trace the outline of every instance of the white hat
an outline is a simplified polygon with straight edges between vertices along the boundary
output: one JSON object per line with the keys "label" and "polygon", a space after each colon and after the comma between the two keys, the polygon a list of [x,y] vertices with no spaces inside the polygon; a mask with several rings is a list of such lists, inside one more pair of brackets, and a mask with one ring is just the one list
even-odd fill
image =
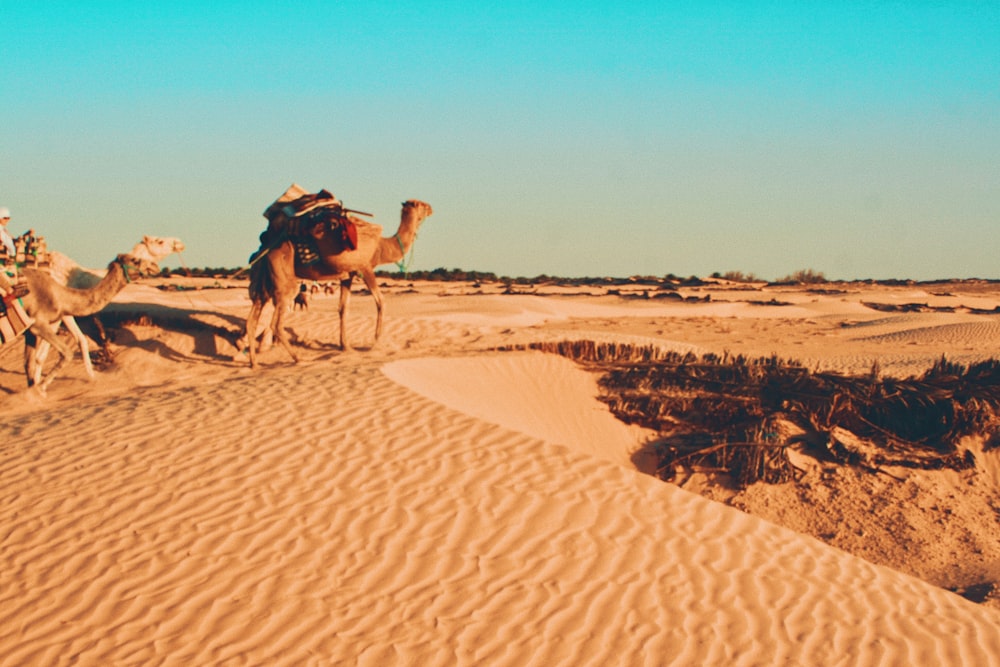
{"label": "white hat", "polygon": [[9,218],[10,216],[10,212],[8,208],[6,207],[0,207],[0,218]]}

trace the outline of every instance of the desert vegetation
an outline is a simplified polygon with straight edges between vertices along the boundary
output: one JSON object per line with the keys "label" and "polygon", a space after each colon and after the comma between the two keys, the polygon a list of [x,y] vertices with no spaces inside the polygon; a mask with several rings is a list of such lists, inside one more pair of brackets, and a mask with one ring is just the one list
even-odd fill
{"label": "desert vegetation", "polygon": [[778,283],[797,284],[805,285],[826,283],[828,281],[823,273],[815,271],[811,269],[801,269],[775,281]]}
{"label": "desert vegetation", "polygon": [[964,366],[941,359],[920,376],[902,379],[881,376],[876,366],[865,376],[850,376],[829,372],[814,372],[793,361],[770,357],[752,359],[741,356],[680,354],[649,346],[581,341],[534,343],[526,347],[563,355],[601,372],[602,399],[619,419],[655,430],[662,437],[656,446],[660,477],[670,481],[682,467],[727,473],[739,489],[756,482],[779,483],[796,480],[796,469],[788,455],[788,448],[800,448],[818,458],[882,473],[882,466],[961,470],[974,466],[974,455],[960,446],[961,438],[978,433],[987,437],[986,449],[997,445],[1000,417],[1000,361],[995,360]]}
{"label": "desert vegetation", "polygon": [[722,280],[740,283],[746,283],[761,282],[761,279],[752,273],[745,273],[741,271],[727,271],[722,273],[716,272],[710,275],[712,278]]}

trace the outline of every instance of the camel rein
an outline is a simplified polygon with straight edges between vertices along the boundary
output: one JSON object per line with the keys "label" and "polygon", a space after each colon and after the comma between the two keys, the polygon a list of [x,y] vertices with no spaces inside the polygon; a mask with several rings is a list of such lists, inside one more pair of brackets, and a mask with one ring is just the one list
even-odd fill
{"label": "camel rein", "polygon": [[126,263],[123,258],[118,258],[116,261],[122,268],[126,284],[131,284],[132,280],[129,274],[129,269],[134,269],[137,271],[141,270],[139,266],[134,266]]}
{"label": "camel rein", "polygon": [[412,263],[417,236],[415,235],[411,246],[409,258],[406,257],[406,251],[398,232],[393,237],[396,241],[403,255],[402,259],[395,263],[401,273],[407,274],[409,271],[409,267]]}
{"label": "camel rein", "polygon": [[267,248],[257,253],[252,258],[247,265],[235,272],[232,277],[237,277],[250,269],[259,261],[265,257],[268,253],[285,241],[288,240],[288,236],[286,232],[281,232],[278,236],[275,241],[270,244]]}

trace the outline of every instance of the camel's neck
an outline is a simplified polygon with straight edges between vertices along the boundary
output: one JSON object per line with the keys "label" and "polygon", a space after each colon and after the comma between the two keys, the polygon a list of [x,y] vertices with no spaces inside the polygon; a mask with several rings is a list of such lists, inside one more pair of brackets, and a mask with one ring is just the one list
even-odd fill
{"label": "camel's neck", "polygon": [[413,210],[403,213],[398,231],[392,237],[382,238],[380,244],[379,263],[399,262],[403,259],[414,243],[421,220]]}
{"label": "camel's neck", "polygon": [[75,316],[84,316],[93,314],[104,308],[129,282],[125,268],[119,260],[110,264],[106,273],[95,287],[75,291],[79,297],[75,303],[69,304],[63,309],[69,314]]}

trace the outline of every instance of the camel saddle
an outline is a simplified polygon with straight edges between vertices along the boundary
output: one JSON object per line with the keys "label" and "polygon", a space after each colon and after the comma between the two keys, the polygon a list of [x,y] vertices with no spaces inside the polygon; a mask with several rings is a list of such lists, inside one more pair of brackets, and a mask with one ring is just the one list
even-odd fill
{"label": "camel saddle", "polygon": [[294,183],[263,212],[264,217],[268,219],[268,229],[260,235],[262,247],[270,247],[287,239],[295,245],[297,262],[304,265],[314,264],[320,258],[316,240],[328,236],[344,251],[357,249],[357,228],[346,214],[340,201],[326,189],[312,195]]}
{"label": "camel saddle", "polygon": [[341,208],[341,202],[331,193],[326,188],[315,194],[308,193],[297,184],[293,184],[262,213],[271,225],[286,226],[290,220],[304,216],[317,208]]}
{"label": "camel saddle", "polygon": [[[306,266],[314,264],[320,260],[320,254],[316,238],[310,235],[294,237],[289,236],[288,240],[292,242],[295,252],[295,260],[298,265]],[[333,235],[336,246],[339,248],[335,254],[349,250],[357,249],[357,230],[355,224],[347,219],[335,227],[328,228],[324,233]]]}

